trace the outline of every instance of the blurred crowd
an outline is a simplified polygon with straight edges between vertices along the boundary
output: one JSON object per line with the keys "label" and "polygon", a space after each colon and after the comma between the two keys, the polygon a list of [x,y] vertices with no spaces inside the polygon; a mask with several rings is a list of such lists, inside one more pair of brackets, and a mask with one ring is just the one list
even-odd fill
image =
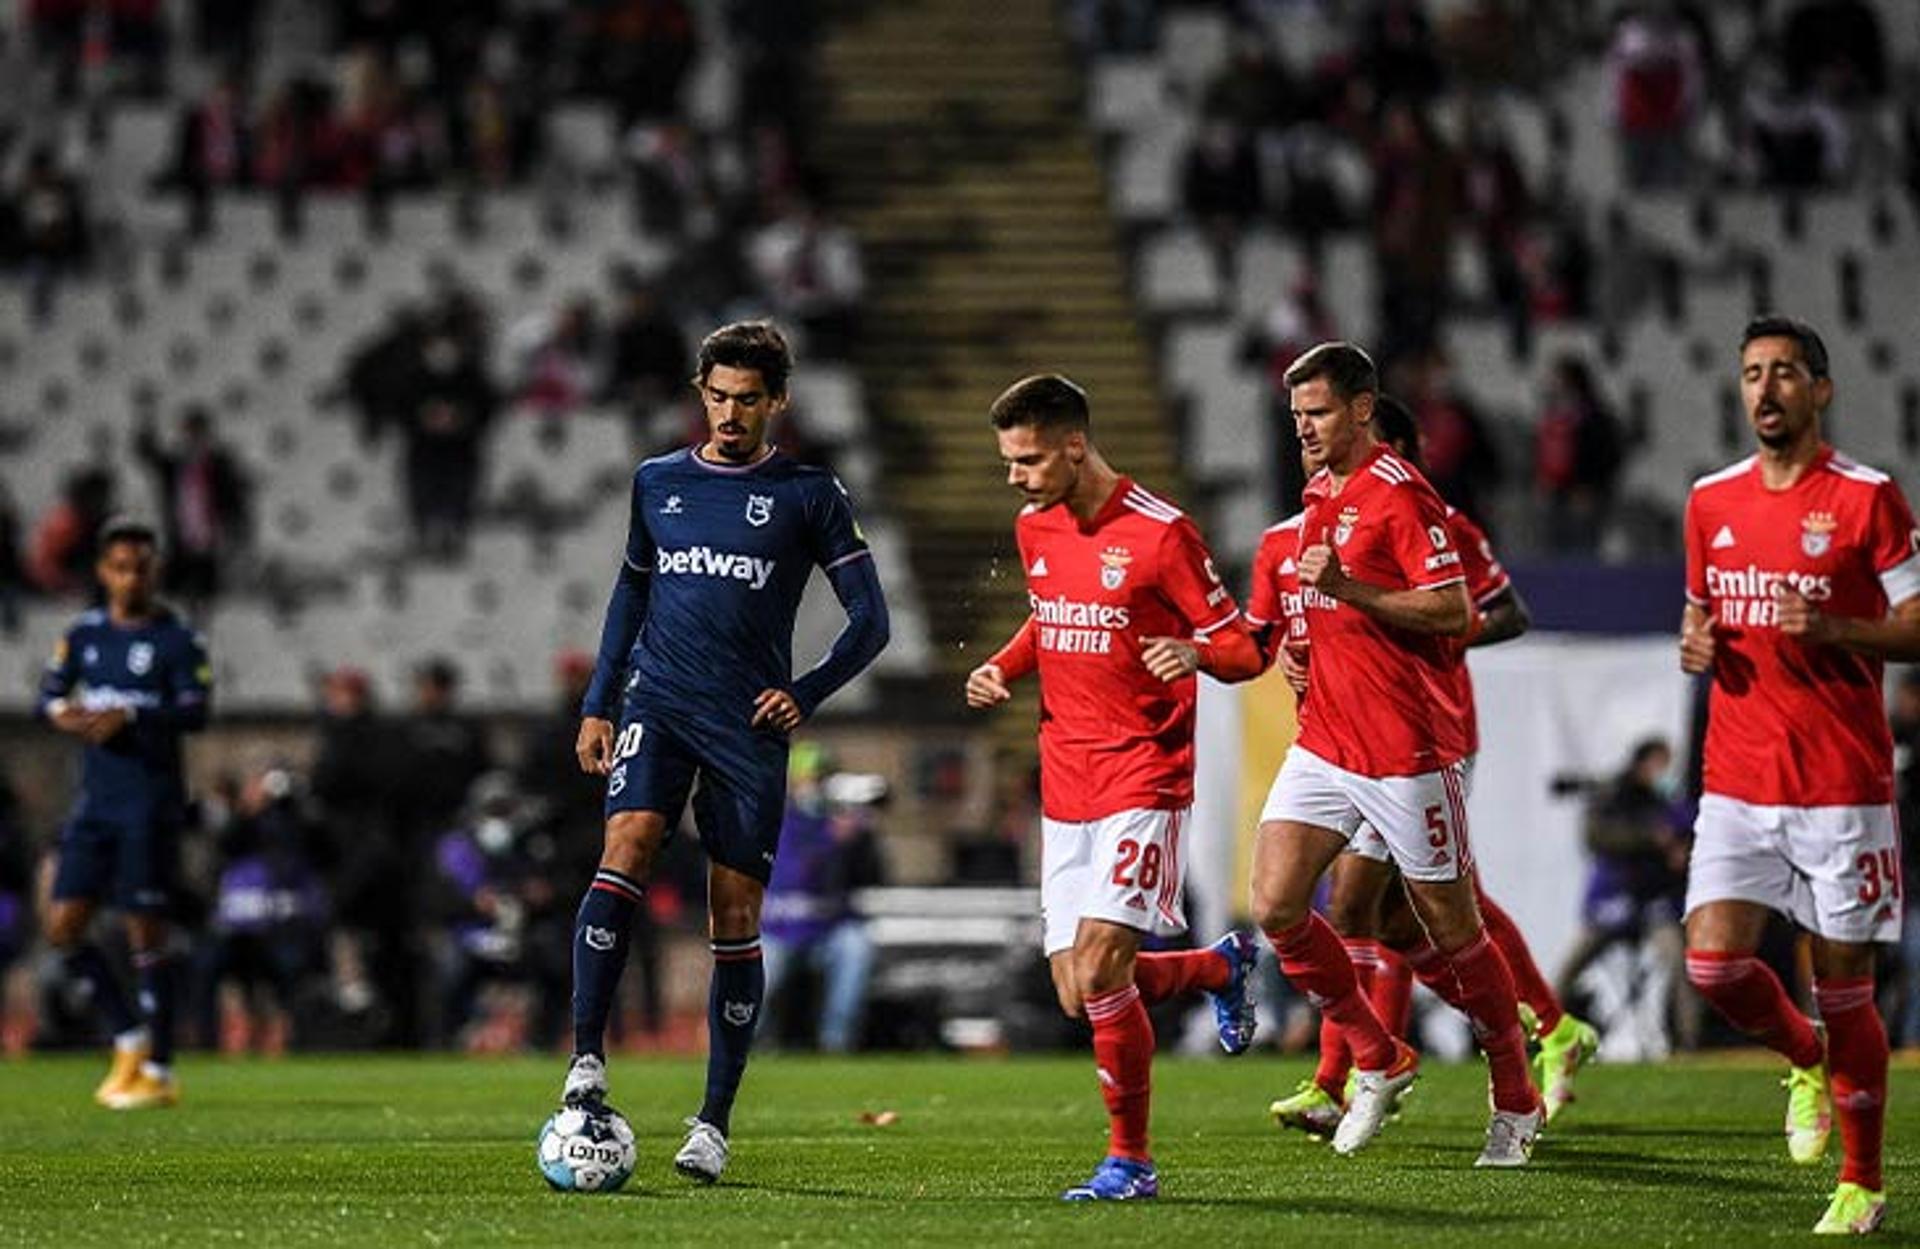
{"label": "blurred crowd", "polygon": [[[550,713],[509,734],[461,711],[458,670],[446,660],[428,661],[416,673],[411,706],[394,715],[375,705],[366,673],[342,667],[326,677],[312,729],[312,758],[224,776],[201,798],[184,849],[185,879],[179,906],[191,1036],[206,1048],[353,1047],[552,1048],[567,1026],[574,910],[600,856],[603,784],[581,772],[573,750],[590,658],[569,652],[557,660],[566,692]],[[764,928],[773,1036],[834,1051],[860,1048],[873,950],[853,895],[885,879],[877,835],[889,795],[882,777],[839,771],[829,753],[804,740],[795,745],[782,857],[768,892]],[[628,991],[616,1024],[624,1041],[642,1045],[671,1043],[668,949],[677,939],[696,954],[704,950],[705,863],[690,826],[673,838],[636,921]],[[35,949],[35,914],[52,830],[27,830],[0,782],[0,974]],[[51,966],[37,969],[36,1046],[56,1047],[90,1041],[90,1017]]]}

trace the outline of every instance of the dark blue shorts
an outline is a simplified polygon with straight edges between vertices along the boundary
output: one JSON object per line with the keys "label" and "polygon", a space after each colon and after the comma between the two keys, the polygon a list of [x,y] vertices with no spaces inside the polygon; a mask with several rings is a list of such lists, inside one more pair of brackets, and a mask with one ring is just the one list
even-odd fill
{"label": "dark blue shorts", "polygon": [[667,721],[630,705],[625,708],[615,742],[615,763],[608,782],[605,810],[608,817],[623,811],[652,811],[666,816],[669,832],[677,825],[691,795],[695,824],[709,859],[766,883],[771,877],[785,806],[788,739],[767,732],[698,730],[681,720]]}
{"label": "dark blue shorts", "polygon": [[147,913],[167,911],[173,899],[179,852],[179,823],[171,819],[112,821],[91,817],[76,817],[63,828],[58,847],[58,862],[51,893],[55,901],[108,902],[126,912]]}

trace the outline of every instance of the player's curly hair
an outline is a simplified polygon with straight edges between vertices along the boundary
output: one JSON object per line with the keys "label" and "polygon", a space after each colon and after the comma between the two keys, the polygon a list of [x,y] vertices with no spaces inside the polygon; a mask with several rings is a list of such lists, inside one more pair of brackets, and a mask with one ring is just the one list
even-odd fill
{"label": "player's curly hair", "polygon": [[757,320],[732,323],[716,329],[703,340],[699,352],[696,382],[704,384],[715,365],[757,371],[771,396],[785,396],[793,365],[793,353],[785,336],[771,321]]}
{"label": "player's curly hair", "polygon": [[103,553],[112,546],[121,543],[141,545],[158,550],[160,545],[158,530],[150,523],[129,515],[116,515],[107,519],[98,530],[96,538],[96,549]]}
{"label": "player's curly hair", "polygon": [[988,410],[994,429],[1003,430],[1026,426],[1045,431],[1087,431],[1090,427],[1090,409],[1085,391],[1070,379],[1058,374],[1026,376],[1012,384],[995,399]]}
{"label": "player's curly hair", "polygon": [[1830,377],[1829,357],[1823,341],[1811,325],[1796,318],[1782,315],[1769,314],[1752,318],[1743,329],[1740,345],[1742,353],[1752,341],[1763,338],[1786,338],[1795,341],[1811,376],[1816,379]]}
{"label": "player's curly hair", "polygon": [[1289,389],[1323,377],[1341,401],[1349,401],[1362,394],[1377,394],[1379,389],[1378,371],[1371,357],[1360,347],[1350,342],[1335,340],[1316,345],[1294,360],[1284,373],[1284,383]]}

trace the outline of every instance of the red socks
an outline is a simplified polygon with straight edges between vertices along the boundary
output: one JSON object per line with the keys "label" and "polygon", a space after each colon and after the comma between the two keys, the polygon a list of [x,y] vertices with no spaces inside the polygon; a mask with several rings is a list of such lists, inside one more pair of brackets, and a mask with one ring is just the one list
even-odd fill
{"label": "red socks", "polygon": [[1556,995],[1536,964],[1526,940],[1510,916],[1480,889],[1476,879],[1476,895],[1486,931],[1498,948],[1508,968],[1519,999],[1531,1009],[1537,1020],[1537,1035],[1544,1037],[1558,1025],[1564,1013]]}
{"label": "red socks", "polygon": [[1844,1157],[1838,1180],[1855,1183],[1875,1192],[1884,1190],[1881,1166],[1889,1048],[1884,1026],[1874,1002],[1874,981],[1870,977],[1851,980],[1820,981],[1814,992],[1827,1031],[1827,1062],[1833,1106],[1841,1131]]}
{"label": "red socks", "polygon": [[1414,978],[1412,968],[1399,953],[1381,945],[1378,950],[1378,963],[1374,971],[1369,997],[1375,1012],[1381,1021],[1395,1036],[1405,1039],[1409,1028]]}
{"label": "red socks", "polygon": [[1110,1117],[1110,1155],[1149,1162],[1148,1134],[1151,1088],[1151,1066],[1156,1040],[1138,988],[1131,983],[1122,988],[1084,1001],[1084,1010],[1093,1030],[1093,1045],[1102,1092]]}
{"label": "red socks", "polygon": [[1354,1063],[1363,1070],[1384,1070],[1391,1066],[1397,1056],[1395,1043],[1359,990],[1351,960],[1338,935],[1319,915],[1312,913],[1290,929],[1265,934],[1279,957],[1284,974],[1320,1011],[1324,1018],[1331,1018],[1342,1030],[1352,1051]]}
{"label": "red socks", "polygon": [[1794,1006],[1774,972],[1750,953],[1689,950],[1686,955],[1686,970],[1689,981],[1733,1026],[1787,1058],[1794,1066],[1811,1067],[1823,1060],[1820,1041],[1811,1021]]}
{"label": "red socks", "polygon": [[1487,1058],[1495,1109],[1508,1112],[1527,1113],[1538,1108],[1539,1098],[1532,1081],[1524,1034],[1520,1024],[1512,976],[1491,938],[1484,930],[1472,943],[1448,956],[1462,999],[1463,1009]]}
{"label": "red socks", "polygon": [[1225,957],[1210,949],[1143,953],[1136,956],[1134,980],[1144,1001],[1155,1003],[1195,990],[1218,991],[1226,988],[1230,975],[1230,967]]}
{"label": "red socks", "polygon": [[1458,979],[1446,956],[1424,937],[1418,943],[1402,952],[1409,969],[1418,980],[1450,1007],[1463,1014],[1469,1013]]}
{"label": "red socks", "polygon": [[[1351,1050],[1339,1025],[1324,1013],[1320,1020],[1319,1058],[1314,1081],[1337,1102],[1344,1102],[1345,1083],[1352,1064]],[[1370,995],[1381,952],[1378,942],[1369,938],[1343,938],[1343,942],[1354,969],[1357,987],[1363,995]]]}

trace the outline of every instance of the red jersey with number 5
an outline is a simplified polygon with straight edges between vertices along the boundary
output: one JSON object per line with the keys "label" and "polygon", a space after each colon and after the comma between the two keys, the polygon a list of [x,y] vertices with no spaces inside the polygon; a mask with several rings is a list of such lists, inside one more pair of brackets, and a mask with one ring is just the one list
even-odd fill
{"label": "red jersey with number 5", "polygon": [[[1462,702],[1461,647],[1456,639],[1395,628],[1313,589],[1300,594],[1310,642],[1312,695],[1301,711],[1299,744],[1315,755],[1350,772],[1372,777],[1415,775],[1439,770],[1473,752],[1467,705]],[[1381,446],[1350,475],[1337,495],[1325,469],[1308,483],[1296,557],[1313,544],[1331,543],[1350,577],[1390,590],[1427,590],[1463,582],[1462,558],[1449,526],[1446,506],[1415,468]]]}
{"label": "red jersey with number 5", "polygon": [[1809,645],[1779,632],[1774,592],[1777,585],[1793,586],[1823,613],[1837,617],[1884,618],[1891,605],[1920,594],[1920,532],[1899,487],[1890,477],[1823,446],[1817,459],[1784,491],[1765,488],[1757,455],[1696,481],[1688,501],[1685,529],[1688,599],[1712,618],[1715,646],[1704,764],[1704,790],[1757,805],[1821,806],[1886,804],[1893,800],[1893,745],[1882,697],[1882,661],[1831,645]]}
{"label": "red jersey with number 5", "polygon": [[1083,526],[1066,506],[1023,510],[1015,527],[1032,610],[1028,625],[1040,680],[1040,740],[1043,814],[1054,820],[1082,823],[1132,809],[1178,809],[1192,805],[1195,677],[1165,683],[1142,663],[1142,639],[1159,636],[1204,640],[1224,629],[1245,630],[1237,605],[1218,576],[1197,527],[1178,508],[1123,477],[1101,512]]}

